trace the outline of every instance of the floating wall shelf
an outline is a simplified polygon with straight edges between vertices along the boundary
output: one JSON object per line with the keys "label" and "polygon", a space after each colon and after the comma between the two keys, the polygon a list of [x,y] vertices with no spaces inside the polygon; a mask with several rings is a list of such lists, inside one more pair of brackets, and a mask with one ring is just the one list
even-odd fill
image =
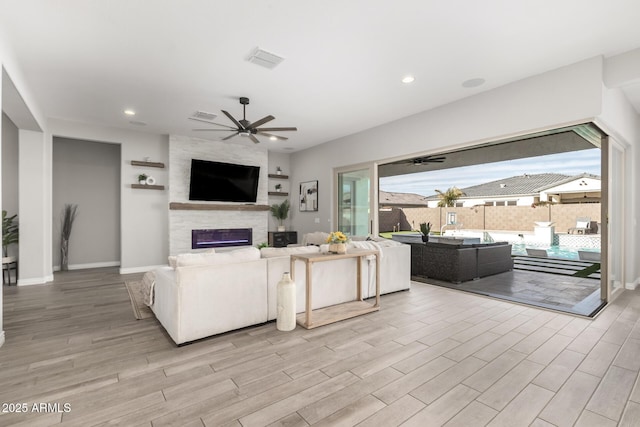
{"label": "floating wall shelf", "polygon": [[165,164],[160,162],[154,162],[140,161],[132,160],[131,163],[132,166],[152,167],[157,168],[165,168]]}
{"label": "floating wall shelf", "polygon": [[164,190],[165,188],[165,186],[161,185],[157,185],[139,184],[131,184],[131,187],[135,189],[140,189],[159,190]]}
{"label": "floating wall shelf", "polygon": [[273,191],[269,191],[268,194],[270,196],[287,196],[290,194],[287,192],[281,192]]}
{"label": "floating wall shelf", "polygon": [[287,179],[289,178],[288,175],[269,174],[268,174],[269,179],[270,178],[279,179]]}

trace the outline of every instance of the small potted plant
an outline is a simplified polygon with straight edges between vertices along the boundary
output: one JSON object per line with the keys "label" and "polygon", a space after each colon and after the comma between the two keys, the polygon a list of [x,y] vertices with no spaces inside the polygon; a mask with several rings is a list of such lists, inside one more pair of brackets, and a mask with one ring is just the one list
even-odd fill
{"label": "small potted plant", "polygon": [[148,175],[144,173],[140,174],[139,173],[138,180],[139,184],[143,185],[146,184],[146,181],[148,177]]}
{"label": "small potted plant", "polygon": [[349,238],[341,231],[335,231],[330,233],[326,240],[327,243],[329,243],[329,249],[328,249],[330,253],[342,254],[346,253],[346,244]]}
{"label": "small potted plant", "polygon": [[429,234],[433,225],[429,222],[426,223],[420,223],[420,231],[422,235],[422,241],[426,243],[429,239]]}
{"label": "small potted plant", "polygon": [[289,200],[285,199],[282,203],[278,204],[277,203],[270,206],[270,211],[273,217],[279,221],[278,231],[285,231],[285,228],[283,224],[283,220],[287,219],[290,207]]}
{"label": "small potted plant", "polygon": [[276,174],[279,175],[283,174],[282,173],[282,170],[280,166],[277,166],[276,170]]}
{"label": "small potted plant", "polygon": [[275,189],[277,192],[281,192],[282,186],[282,184],[277,184],[275,185]]}

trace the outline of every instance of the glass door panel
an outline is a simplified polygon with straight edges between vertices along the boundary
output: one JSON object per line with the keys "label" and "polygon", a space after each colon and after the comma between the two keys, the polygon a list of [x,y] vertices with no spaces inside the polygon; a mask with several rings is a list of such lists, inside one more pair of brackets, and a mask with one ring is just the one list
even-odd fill
{"label": "glass door panel", "polygon": [[337,229],[350,236],[361,235],[367,235],[371,232],[370,227],[370,197],[371,187],[370,168],[356,170],[345,172],[338,172],[337,176],[338,190],[337,217]]}
{"label": "glass door panel", "polygon": [[625,241],[625,236],[623,231],[625,198],[624,195],[624,178],[625,170],[623,149],[617,144],[613,140],[609,139],[608,148],[609,153],[608,160],[608,173],[609,177],[608,184],[608,201],[607,230],[608,234],[607,245],[607,270],[608,286],[610,294],[614,294],[624,289],[624,259],[623,252]]}

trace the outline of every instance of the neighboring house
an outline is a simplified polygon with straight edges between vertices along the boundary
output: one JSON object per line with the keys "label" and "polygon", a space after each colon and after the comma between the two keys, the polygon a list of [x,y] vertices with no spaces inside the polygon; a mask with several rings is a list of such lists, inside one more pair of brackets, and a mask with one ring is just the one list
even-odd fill
{"label": "neighboring house", "polygon": [[403,193],[379,191],[379,204],[380,210],[389,209],[396,207],[404,208],[405,207],[426,207],[428,202],[427,197],[413,193]]}
{"label": "neighboring house", "polygon": [[[579,175],[573,176],[551,173],[542,174],[526,174],[493,181],[461,189],[465,195],[456,202],[456,207],[470,207],[482,205],[489,206],[528,206],[541,201],[550,201],[554,203],[567,203],[600,202],[601,196],[601,180],[599,176],[584,173]],[[426,197],[429,207],[437,207],[439,200],[437,195]]]}

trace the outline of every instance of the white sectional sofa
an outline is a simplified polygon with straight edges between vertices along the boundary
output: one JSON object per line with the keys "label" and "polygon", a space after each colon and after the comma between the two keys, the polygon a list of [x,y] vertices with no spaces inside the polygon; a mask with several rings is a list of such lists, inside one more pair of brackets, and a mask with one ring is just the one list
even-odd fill
{"label": "white sectional sofa", "polygon": [[[266,322],[277,317],[277,283],[281,280],[283,273],[290,271],[290,253],[317,253],[326,248],[315,246],[299,246],[284,248],[245,248],[227,252],[215,253],[186,254],[170,258],[170,266],[155,270],[154,298],[151,308],[162,325],[177,345],[236,329]],[[356,258],[314,264],[313,272],[314,294],[312,300],[314,309],[356,299]],[[381,294],[410,289],[410,246],[391,241],[371,242],[366,243],[354,241],[348,246],[380,250],[380,268]],[[363,260],[361,286],[363,298],[375,297],[375,257]],[[297,313],[304,312],[306,284],[303,262],[297,261],[295,272]]]}

